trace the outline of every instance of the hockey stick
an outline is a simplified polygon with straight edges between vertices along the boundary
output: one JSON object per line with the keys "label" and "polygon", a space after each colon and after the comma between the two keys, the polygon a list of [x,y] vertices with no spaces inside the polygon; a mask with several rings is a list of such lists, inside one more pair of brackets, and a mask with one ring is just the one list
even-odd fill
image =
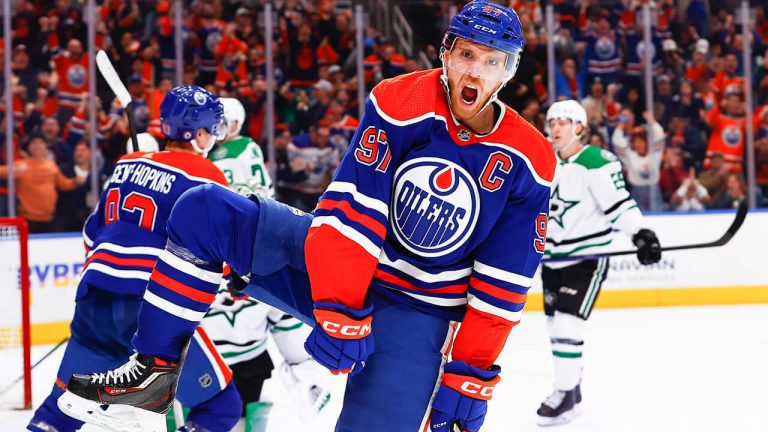
{"label": "hockey stick", "polygon": [[[32,370],[39,365],[69,340],[69,337],[65,337],[52,348],[31,366],[30,370]],[[24,375],[23,374],[20,376],[1,390],[0,391],[0,397],[6,393],[18,383],[24,379]]]}
{"label": "hockey stick", "polygon": [[134,108],[131,96],[126,87],[119,77],[106,52],[100,49],[96,55],[96,61],[97,67],[102,76],[105,80],[127,114],[131,141],[128,148],[128,152],[131,153],[134,151],[134,145],[138,144],[133,109]]}
{"label": "hockey stick", "polygon": [[[728,243],[738,231],[744,222],[747,215],[748,207],[746,202],[742,201],[737,209],[735,216],[731,224],[722,236],[715,241],[666,247],[661,248],[662,252],[681,250],[709,248],[722,246]],[[637,254],[637,250],[632,250],[618,251],[587,255],[580,255],[561,257],[543,258],[543,262],[565,261],[576,260],[592,260],[607,257]]]}

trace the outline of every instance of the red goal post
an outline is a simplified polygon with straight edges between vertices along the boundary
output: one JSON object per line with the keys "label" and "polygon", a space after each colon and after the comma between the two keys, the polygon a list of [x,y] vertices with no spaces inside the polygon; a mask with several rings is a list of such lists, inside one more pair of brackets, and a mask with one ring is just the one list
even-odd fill
{"label": "red goal post", "polygon": [[28,256],[28,248],[29,232],[27,223],[23,218],[0,218],[0,281],[0,343],[0,360],[4,364],[0,373],[0,405],[4,408],[30,409],[32,400],[31,371],[30,297],[30,276]]}

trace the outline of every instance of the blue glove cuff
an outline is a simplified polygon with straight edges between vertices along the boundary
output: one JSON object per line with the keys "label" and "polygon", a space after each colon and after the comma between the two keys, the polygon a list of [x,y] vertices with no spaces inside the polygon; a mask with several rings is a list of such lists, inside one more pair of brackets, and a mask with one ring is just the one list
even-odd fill
{"label": "blue glove cuff", "polygon": [[488,381],[494,378],[499,374],[501,370],[500,366],[496,365],[491,366],[488,370],[483,370],[470,365],[463,361],[451,361],[445,365],[444,372],[454,374],[475,377],[484,381]]}
{"label": "blue glove cuff", "polygon": [[331,310],[342,313],[354,319],[359,320],[367,317],[371,314],[373,310],[373,306],[370,304],[362,310],[358,310],[350,308],[342,304],[330,302],[314,302],[314,309],[320,309]]}

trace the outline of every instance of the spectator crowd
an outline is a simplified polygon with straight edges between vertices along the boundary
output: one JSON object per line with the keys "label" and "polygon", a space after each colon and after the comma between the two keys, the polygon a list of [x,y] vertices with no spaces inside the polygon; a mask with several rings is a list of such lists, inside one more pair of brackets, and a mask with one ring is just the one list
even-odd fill
{"label": "spectator crowd", "polygon": [[[765,1],[751,1],[748,40],[744,39],[738,13],[742,1],[716,0],[658,0],[552,1],[556,25],[553,35],[555,50],[555,88],[547,89],[546,38],[542,1],[514,0],[507,3],[520,13],[526,37],[525,53],[515,80],[502,93],[502,99],[515,108],[542,131],[548,97],[579,100],[587,112],[590,132],[589,143],[613,151],[623,163],[628,188],[643,210],[694,210],[735,207],[746,198],[746,125],[751,122],[755,133],[756,201],[758,206],[768,207],[768,29]],[[653,106],[646,106],[644,82],[645,51],[650,50],[653,92]],[[642,9],[646,3],[651,5],[651,47],[645,48]],[[753,116],[746,119],[745,90],[753,95]],[[745,44],[751,44],[752,57],[746,65],[741,52]],[[751,70],[752,82],[745,83],[746,70]]]}
{"label": "spectator crowd", "polygon": [[[590,143],[613,151],[623,162],[629,189],[644,209],[694,210],[731,207],[746,198],[745,129],[748,121],[755,127],[757,205],[768,206],[768,57],[768,20],[764,1],[753,2],[749,40],[744,40],[735,0],[661,0],[653,1],[651,47],[645,48],[640,13],[644,0],[551,0],[556,15],[554,88],[548,88],[544,5],[538,0],[511,0],[507,4],[519,12],[527,43],[516,78],[501,91],[500,97],[543,132],[548,98],[580,100],[588,114]],[[181,2],[162,0],[97,0],[96,48],[108,51],[134,100],[137,130],[160,137],[159,105],[175,83],[177,61],[174,41],[177,30],[183,38],[183,84],[200,84],[218,95],[238,98],[246,108],[247,118],[243,133],[265,144],[266,44],[271,44],[275,65],[276,186],[279,199],[309,212],[333,175],[358,123],[358,80],[364,80],[366,92],[383,79],[429,67],[440,67],[439,48],[446,21],[458,1],[397,1],[414,31],[414,53],[424,53],[418,59],[405,57],[394,43],[370,26],[366,26],[364,75],[357,77],[351,0],[273,0],[276,22],[273,35],[264,35],[264,0],[196,0]],[[126,149],[128,120],[103,80],[97,79],[96,118],[90,119],[85,2],[78,0],[18,0],[14,2],[10,89],[13,99],[13,142],[5,143],[6,120],[0,121],[0,215],[5,214],[7,166],[14,166],[19,214],[29,220],[35,232],[78,230],[93,207],[90,190],[92,176],[101,185]],[[643,52],[653,52],[653,106],[646,107],[643,83]],[[753,72],[747,87],[753,97],[753,118],[745,118],[745,70]],[[95,124],[97,166],[91,166],[90,125]],[[176,28],[173,18],[176,4],[184,4],[182,29]],[[740,52],[745,43],[752,44],[753,58],[745,65]],[[12,146],[13,160],[6,160],[6,146]]]}

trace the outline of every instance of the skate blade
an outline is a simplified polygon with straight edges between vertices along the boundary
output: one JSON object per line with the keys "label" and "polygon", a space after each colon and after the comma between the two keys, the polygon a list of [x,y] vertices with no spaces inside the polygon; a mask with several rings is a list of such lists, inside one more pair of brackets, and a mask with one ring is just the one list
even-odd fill
{"label": "skate blade", "polygon": [[57,406],[66,414],[81,421],[99,426],[117,432],[167,432],[165,415],[156,413],[128,405],[118,404],[103,404],[80,397],[68,391],[58,398]]}
{"label": "skate blade", "polygon": [[563,413],[556,417],[548,417],[538,416],[538,420],[537,425],[544,427],[555,426],[564,424],[568,423],[579,414],[578,410],[574,409]]}

